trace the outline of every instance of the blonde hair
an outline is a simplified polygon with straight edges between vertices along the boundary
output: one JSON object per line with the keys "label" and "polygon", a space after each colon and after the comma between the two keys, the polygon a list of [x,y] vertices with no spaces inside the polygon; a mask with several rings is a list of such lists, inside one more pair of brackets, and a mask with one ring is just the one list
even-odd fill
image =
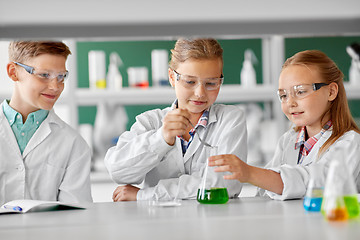
{"label": "blonde hair", "polygon": [[34,57],[36,57],[42,54],[48,54],[64,56],[66,60],[71,53],[67,45],[62,42],[46,41],[14,41],[9,44],[8,52],[9,54],[9,61],[24,62]]}
{"label": "blonde hair", "polygon": [[[326,54],[318,50],[308,50],[297,53],[286,60],[282,67],[282,70],[291,65],[298,65],[312,67],[321,75],[322,82],[330,84],[335,82],[338,86],[338,93],[336,97],[332,102],[328,110],[322,115],[322,120],[327,113],[330,113],[330,118],[332,122],[333,129],[330,137],[323,145],[320,149],[319,155],[324,152],[338,139],[345,133],[351,130],[353,130],[360,133],[360,131],[353,118],[350,111],[343,82],[344,75],[337,66],[334,61],[329,58]],[[299,131],[302,128],[299,126],[295,127],[295,131]],[[322,125],[326,124],[323,121]]]}
{"label": "blonde hair", "polygon": [[176,43],[174,49],[171,50],[171,59],[169,64],[170,68],[176,70],[180,64],[184,62],[189,59],[195,59],[199,60],[208,59],[220,59],[223,64],[223,50],[217,40],[210,38],[186,39],[180,38]]}

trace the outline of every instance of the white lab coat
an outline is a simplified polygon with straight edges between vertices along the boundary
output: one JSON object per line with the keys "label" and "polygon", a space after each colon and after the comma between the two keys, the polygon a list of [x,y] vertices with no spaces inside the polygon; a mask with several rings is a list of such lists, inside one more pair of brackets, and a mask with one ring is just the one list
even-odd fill
{"label": "white lab coat", "polygon": [[297,164],[299,148],[295,150],[295,144],[298,133],[291,129],[282,136],[279,141],[272,161],[264,167],[279,172],[284,184],[282,195],[279,195],[269,191],[264,192],[273,199],[282,200],[300,198],[304,197],[308,183],[310,179],[309,167],[313,162],[323,166],[322,178],[325,178],[330,162],[334,156],[341,156],[346,163],[354,178],[358,191],[360,191],[360,135],[354,131],[347,132],[342,136],[333,144],[318,158],[318,153],[320,148],[332,134],[332,130],[327,130],[314,146],[308,156],[306,156],[301,164]]}
{"label": "white lab coat", "polygon": [[[167,113],[172,109],[169,107],[162,110],[158,109],[148,111],[136,117],[136,123],[132,126],[131,130],[126,132],[121,135],[116,146],[109,149],[105,157],[105,164],[113,180],[119,184],[141,184],[144,180],[144,187],[137,193],[137,200],[161,199],[166,200],[175,198],[182,199],[186,199],[195,198],[200,184],[202,175],[206,165],[207,156],[199,139],[198,134],[206,141],[213,145],[218,145],[218,154],[234,154],[246,162],[247,152],[247,135],[245,117],[241,109],[235,106],[217,104],[212,106],[209,113],[209,121],[206,129],[203,127],[199,127],[196,132],[193,140],[183,157],[182,153],[181,140],[178,138],[173,146],[168,145],[163,138],[162,133],[162,120]],[[240,193],[242,185],[238,180],[225,180],[225,184],[229,193],[229,197],[236,197]]]}
{"label": "white lab coat", "polygon": [[90,149],[86,143],[79,134],[64,122],[51,110],[46,118],[39,127],[28,143],[22,155],[21,153],[14,134],[2,109],[2,104],[0,107],[0,204],[16,199],[26,199],[47,200],[69,202],[92,202],[90,183],[90,168],[91,154]]}

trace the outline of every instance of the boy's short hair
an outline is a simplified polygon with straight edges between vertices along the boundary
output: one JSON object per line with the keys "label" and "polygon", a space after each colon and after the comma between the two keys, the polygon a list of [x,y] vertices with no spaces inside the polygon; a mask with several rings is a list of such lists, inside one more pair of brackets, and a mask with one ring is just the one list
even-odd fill
{"label": "boy's short hair", "polygon": [[8,52],[9,54],[9,61],[24,62],[34,57],[44,54],[48,54],[64,56],[66,60],[71,52],[67,45],[62,42],[48,41],[14,41],[9,44]]}

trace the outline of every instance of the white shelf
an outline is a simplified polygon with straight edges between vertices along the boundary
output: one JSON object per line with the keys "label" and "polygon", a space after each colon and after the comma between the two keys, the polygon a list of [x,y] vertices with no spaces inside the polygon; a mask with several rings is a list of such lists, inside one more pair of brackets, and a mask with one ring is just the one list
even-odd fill
{"label": "white shelf", "polygon": [[[96,39],[100,40],[123,39],[176,39],[180,36],[226,36],[231,37],[238,36],[250,38],[261,36],[281,35],[286,36],[324,36],[345,34],[358,34],[360,21],[359,17],[355,16],[353,17],[334,19],[301,19],[283,20],[263,19],[227,20],[217,21],[211,20],[207,21],[179,22],[170,23],[166,20],[161,23],[149,22],[149,21],[137,23],[98,23],[65,23],[43,24],[39,23],[27,24],[25,21],[21,24],[4,24],[0,25],[0,39],[12,39],[23,38],[36,39],[55,38],[64,39],[68,38],[73,39]],[[139,13],[133,14],[139,17]],[[156,16],[152,13],[151,17]]]}
{"label": "white shelf", "polygon": [[102,101],[106,101],[114,103],[119,103],[125,105],[153,104],[160,104],[172,102],[175,98],[175,94],[174,90],[169,87],[165,87],[161,88],[150,88],[146,89],[136,88],[125,88],[121,90],[117,91],[109,90],[106,89],[102,90],[93,90],[85,88],[81,89],[77,89],[75,93],[78,105],[87,106],[98,105],[96,104]]}
{"label": "white shelf", "polygon": [[222,86],[218,97],[216,102],[225,103],[248,102],[262,102],[273,101],[276,96],[276,88],[271,85],[260,85],[260,84],[255,87],[249,88],[242,87],[241,85],[224,85]]}
{"label": "white shelf", "polygon": [[[96,104],[102,101],[107,101],[127,105],[154,104],[168,104],[174,101],[175,97],[175,91],[170,87],[161,87],[157,88],[149,88],[145,89],[129,88],[125,88],[119,91],[103,90],[99,90],[79,89],[75,92],[78,105],[87,106],[98,105]],[[222,85],[217,101],[217,102],[222,103],[252,102],[267,101],[272,101],[276,95],[276,91],[272,85],[259,85],[253,88],[244,88],[239,85]]]}
{"label": "white shelf", "polygon": [[356,100],[356,99],[360,100],[360,86],[358,85],[351,85],[347,83],[346,85],[345,83],[345,88],[348,101],[349,100]]}

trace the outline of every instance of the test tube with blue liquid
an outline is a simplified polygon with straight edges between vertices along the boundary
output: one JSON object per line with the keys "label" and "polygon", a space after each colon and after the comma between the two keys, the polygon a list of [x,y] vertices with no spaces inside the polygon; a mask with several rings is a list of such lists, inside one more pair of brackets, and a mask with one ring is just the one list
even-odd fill
{"label": "test tube with blue liquid", "polygon": [[315,163],[310,166],[309,165],[310,178],[305,196],[303,204],[305,210],[308,211],[314,212],[318,212],[321,210],[322,200],[323,200],[324,182],[323,177],[322,170],[321,166]]}

